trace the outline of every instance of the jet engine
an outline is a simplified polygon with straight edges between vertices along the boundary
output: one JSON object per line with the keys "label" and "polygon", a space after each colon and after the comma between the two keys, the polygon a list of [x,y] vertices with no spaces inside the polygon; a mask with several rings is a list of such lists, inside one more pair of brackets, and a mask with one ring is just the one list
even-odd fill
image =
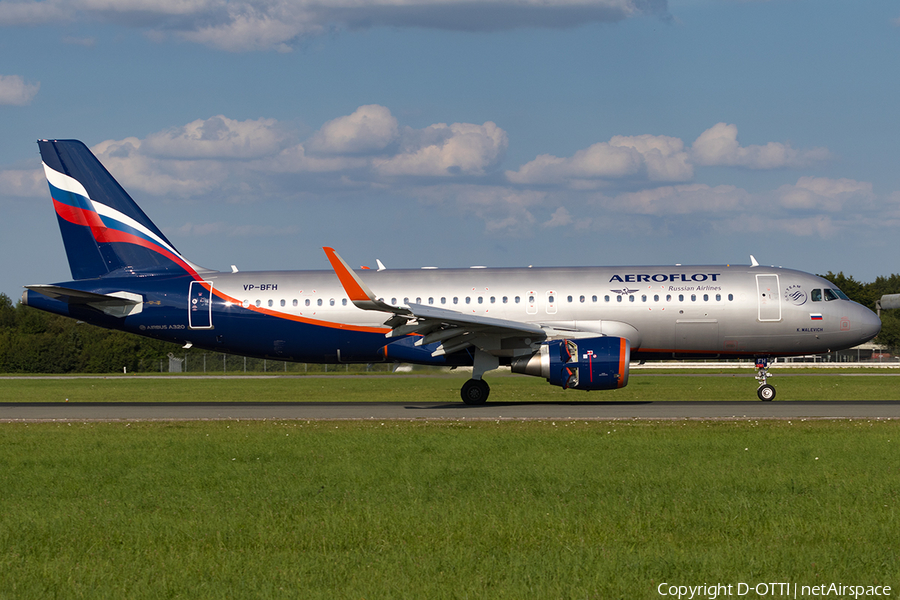
{"label": "jet engine", "polygon": [[597,390],[621,388],[627,384],[631,349],[629,341],[624,338],[608,336],[603,337],[555,340],[543,343],[538,351],[531,356],[514,359],[511,364],[511,372],[543,377],[551,384],[563,387],[584,390]]}

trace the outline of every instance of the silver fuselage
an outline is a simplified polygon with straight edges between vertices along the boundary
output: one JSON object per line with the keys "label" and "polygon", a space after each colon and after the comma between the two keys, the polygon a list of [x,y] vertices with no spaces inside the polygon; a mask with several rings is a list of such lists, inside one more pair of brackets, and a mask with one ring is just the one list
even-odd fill
{"label": "silver fuselage", "polygon": [[[549,332],[548,338],[606,335],[625,337],[631,342],[633,360],[686,356],[780,356],[810,354],[851,347],[868,341],[880,330],[880,321],[870,309],[823,291],[837,288],[821,277],[789,269],[757,266],[696,266],[424,269],[414,270],[355,271],[378,297],[390,305],[425,304],[459,312],[539,325]],[[268,271],[204,274],[215,290],[241,306],[329,327],[382,328],[390,313],[360,310],[348,299],[334,271]]]}

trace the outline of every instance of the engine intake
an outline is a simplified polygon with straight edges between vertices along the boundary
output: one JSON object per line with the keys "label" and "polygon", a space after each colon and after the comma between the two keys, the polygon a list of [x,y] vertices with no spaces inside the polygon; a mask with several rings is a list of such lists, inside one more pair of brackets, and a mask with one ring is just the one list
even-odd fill
{"label": "engine intake", "polygon": [[543,377],[550,383],[561,387],[588,390],[616,389],[627,386],[631,348],[628,339],[610,336],[606,337],[556,340],[543,343],[538,351],[528,357],[524,357],[513,360],[511,364],[511,372]]}

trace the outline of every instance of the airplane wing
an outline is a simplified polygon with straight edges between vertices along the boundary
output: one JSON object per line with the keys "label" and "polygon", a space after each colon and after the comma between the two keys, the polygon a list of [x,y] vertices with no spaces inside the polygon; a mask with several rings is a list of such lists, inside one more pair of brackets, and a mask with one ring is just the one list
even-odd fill
{"label": "airplane wing", "polygon": [[530,349],[532,344],[547,339],[549,331],[535,324],[462,313],[432,306],[411,303],[407,306],[393,306],[376,299],[374,294],[349,267],[333,248],[324,247],[324,250],[341,283],[353,304],[362,309],[393,313],[384,324],[392,329],[385,336],[389,338],[410,335],[422,335],[415,345],[420,346],[440,342],[432,356],[450,354],[473,346],[487,353],[497,355],[502,353],[515,354],[517,349]]}

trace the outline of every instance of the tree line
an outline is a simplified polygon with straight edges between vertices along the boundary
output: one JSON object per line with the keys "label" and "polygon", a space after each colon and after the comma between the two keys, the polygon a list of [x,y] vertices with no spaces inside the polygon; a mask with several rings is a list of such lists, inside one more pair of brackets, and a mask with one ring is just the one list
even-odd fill
{"label": "tree line", "polygon": [[[325,370],[322,366],[286,364],[281,362],[230,356],[194,348],[185,350],[180,345],[123,332],[105,329],[14,303],[4,294],[0,294],[0,373],[88,373],[137,372],[153,372],[168,371],[169,353],[186,360],[187,371],[290,371]],[[824,277],[842,290],[853,300],[874,310],[876,301],[883,295],[900,293],[900,274],[881,277],[870,283],[863,283],[843,274],[828,272]],[[876,341],[894,350],[900,350],[900,309],[881,312],[883,327]]]}

